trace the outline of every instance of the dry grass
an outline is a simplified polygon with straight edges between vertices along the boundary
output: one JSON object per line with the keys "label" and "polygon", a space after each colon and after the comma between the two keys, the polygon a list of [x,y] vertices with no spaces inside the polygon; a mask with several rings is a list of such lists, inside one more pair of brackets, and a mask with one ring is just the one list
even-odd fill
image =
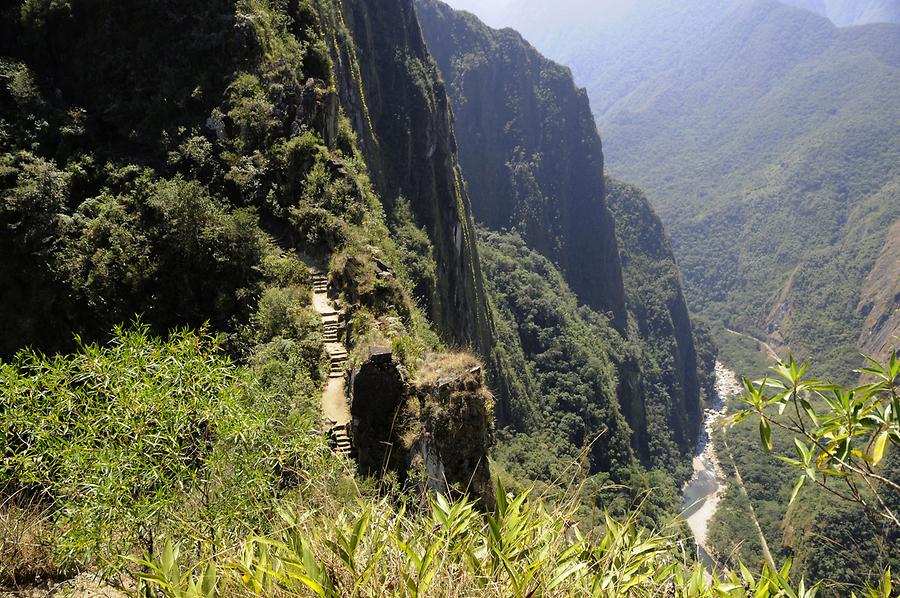
{"label": "dry grass", "polygon": [[475,356],[469,353],[459,352],[456,353],[446,353],[429,355],[417,371],[415,383],[420,386],[432,386],[455,380],[483,367]]}
{"label": "dry grass", "polygon": [[52,579],[60,577],[60,572],[54,565],[52,557],[51,526],[47,518],[47,511],[34,501],[26,499],[19,493],[4,497],[0,503],[0,586],[13,588],[43,579]]}

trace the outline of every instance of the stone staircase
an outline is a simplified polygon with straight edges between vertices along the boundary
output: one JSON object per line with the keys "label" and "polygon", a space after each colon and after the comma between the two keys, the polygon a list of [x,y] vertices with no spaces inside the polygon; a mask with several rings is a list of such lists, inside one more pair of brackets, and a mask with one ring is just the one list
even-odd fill
{"label": "stone staircase", "polygon": [[[339,390],[340,396],[345,398],[344,381],[345,369],[349,356],[342,338],[342,314],[334,309],[332,302],[328,298],[328,279],[323,273],[315,272],[312,276],[314,304],[323,322],[325,348],[329,358],[329,370],[325,393],[323,397],[323,409],[327,414],[326,395],[331,392],[332,406]],[[326,415],[323,422],[323,426],[333,444],[338,455],[350,457],[352,452],[352,445],[349,432],[349,415],[345,416],[346,421],[338,421]]]}
{"label": "stone staircase", "polygon": [[333,426],[329,432],[329,437],[333,444],[335,453],[343,457],[351,458],[353,449],[348,430],[347,424],[338,424]]}

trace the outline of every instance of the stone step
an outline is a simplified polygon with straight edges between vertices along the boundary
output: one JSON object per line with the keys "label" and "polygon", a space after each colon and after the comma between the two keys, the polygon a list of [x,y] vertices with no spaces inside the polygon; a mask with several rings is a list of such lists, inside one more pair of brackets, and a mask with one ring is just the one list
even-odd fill
{"label": "stone step", "polygon": [[352,456],[353,448],[348,432],[346,424],[341,424],[339,425],[335,425],[329,430],[328,434],[333,446],[334,452],[340,456],[344,457],[348,457]]}

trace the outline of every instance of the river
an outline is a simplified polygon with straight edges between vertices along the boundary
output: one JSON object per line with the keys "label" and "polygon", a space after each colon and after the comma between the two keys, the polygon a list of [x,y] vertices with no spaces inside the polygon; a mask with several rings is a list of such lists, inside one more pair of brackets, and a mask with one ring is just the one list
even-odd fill
{"label": "river", "polygon": [[707,546],[707,531],[709,523],[715,513],[725,487],[725,476],[722,470],[713,444],[710,437],[712,431],[726,413],[725,399],[740,393],[740,387],[736,374],[717,361],[715,368],[716,384],[716,394],[711,404],[705,411],[703,425],[693,461],[693,477],[683,486],[683,513],[698,545],[699,558],[710,567],[715,564]]}

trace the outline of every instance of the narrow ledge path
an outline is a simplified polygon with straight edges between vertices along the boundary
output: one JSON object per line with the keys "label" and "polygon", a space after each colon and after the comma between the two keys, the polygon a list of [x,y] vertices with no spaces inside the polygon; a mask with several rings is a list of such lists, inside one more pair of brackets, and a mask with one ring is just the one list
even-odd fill
{"label": "narrow ledge path", "polygon": [[322,394],[321,403],[324,430],[334,442],[337,454],[350,456],[352,449],[349,433],[351,416],[347,398],[345,375],[345,366],[349,357],[346,347],[341,339],[343,313],[336,310],[328,295],[328,280],[326,274],[314,270],[312,278],[313,282],[312,303],[323,323],[325,348],[329,358],[329,374]]}

